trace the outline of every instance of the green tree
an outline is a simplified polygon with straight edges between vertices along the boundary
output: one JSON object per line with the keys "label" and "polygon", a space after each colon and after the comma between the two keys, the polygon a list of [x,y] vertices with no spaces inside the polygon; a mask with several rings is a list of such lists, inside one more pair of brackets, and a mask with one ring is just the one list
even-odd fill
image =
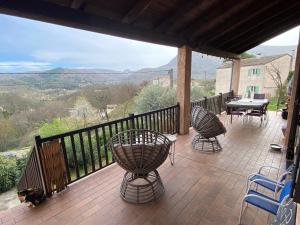
{"label": "green tree", "polygon": [[151,86],[147,86],[144,88],[142,90],[139,94],[136,99],[136,107],[139,113],[155,110],[162,108],[168,107],[176,104],[176,94],[175,89],[166,88],[158,85],[149,85]]}
{"label": "green tree", "polygon": [[191,90],[191,101],[196,101],[204,97],[205,95],[206,97],[205,93],[204,88],[203,88],[199,86],[193,86]]}
{"label": "green tree", "polygon": [[[242,52],[244,53],[240,54],[240,59],[254,58],[257,57],[253,54],[246,52]],[[225,62],[232,61],[228,58],[227,58],[223,60],[223,64]]]}
{"label": "green tree", "polygon": [[240,56],[241,59],[253,58],[257,57],[255,55],[247,52],[243,52]]}
{"label": "green tree", "polygon": [[42,137],[46,137],[58,134],[63,133],[70,130],[78,128],[77,127],[75,122],[74,124],[74,121],[66,119],[62,119],[56,118],[51,121],[53,122],[44,122],[39,129],[39,133]]}

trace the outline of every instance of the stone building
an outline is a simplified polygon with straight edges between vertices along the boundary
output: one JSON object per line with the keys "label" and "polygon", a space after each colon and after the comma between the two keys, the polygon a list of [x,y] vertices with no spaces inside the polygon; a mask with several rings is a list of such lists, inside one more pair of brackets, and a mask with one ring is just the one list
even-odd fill
{"label": "stone building", "polygon": [[[275,55],[244,59],[241,60],[241,64],[239,86],[238,94],[244,97],[252,97],[254,93],[265,93],[267,97],[271,97],[275,95],[277,87],[271,75],[276,76],[276,73],[280,73],[281,79],[283,83],[287,78],[289,71],[292,70],[292,57],[288,54],[282,54],[280,55]],[[216,94],[221,93],[228,92],[231,88],[230,89],[232,66],[232,61],[224,62],[217,70],[216,77]]]}

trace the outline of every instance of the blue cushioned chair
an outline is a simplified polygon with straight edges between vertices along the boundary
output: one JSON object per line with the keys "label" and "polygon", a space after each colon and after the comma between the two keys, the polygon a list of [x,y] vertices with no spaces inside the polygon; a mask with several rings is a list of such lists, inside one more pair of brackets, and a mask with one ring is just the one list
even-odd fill
{"label": "blue cushioned chair", "polygon": [[[284,185],[284,182],[288,175],[291,175],[296,165],[292,164],[286,170],[270,166],[262,166],[257,173],[250,174],[247,179],[247,187],[246,191],[248,190],[250,182],[256,184],[256,187],[261,186],[273,192],[274,192],[274,198],[276,198],[276,195],[281,189]],[[277,179],[274,179],[270,178],[262,173],[262,172],[264,168],[277,169],[278,173]]]}
{"label": "blue cushioned chair", "polygon": [[[286,204],[286,200],[289,196],[292,188],[292,181],[288,180],[284,185],[281,191],[280,195],[278,199],[275,199],[257,191],[251,189],[251,183],[244,198],[242,202],[242,204],[240,214],[239,224],[241,224],[244,205],[246,203],[255,206],[259,208],[275,215],[276,215],[279,208],[279,206],[283,206]],[[253,181],[251,182],[255,182],[257,181]],[[264,181],[267,182],[269,181]]]}

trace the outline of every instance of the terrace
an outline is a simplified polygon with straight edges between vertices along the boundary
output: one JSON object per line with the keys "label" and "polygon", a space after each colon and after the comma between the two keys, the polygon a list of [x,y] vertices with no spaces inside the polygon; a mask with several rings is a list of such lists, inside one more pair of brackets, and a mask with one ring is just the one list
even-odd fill
{"label": "terrace", "polygon": [[[108,4],[101,0],[94,1],[76,0],[71,1],[11,0],[2,0],[0,4],[0,13],[24,17],[71,27],[154,43],[178,47],[177,82],[176,88],[178,104],[172,107],[139,115],[132,115],[120,120],[50,137],[36,137],[32,154],[28,162],[24,175],[19,184],[19,188],[38,187],[49,193],[48,187],[45,183],[45,172],[41,164],[41,147],[44,142],[58,139],[63,149],[69,188],[60,194],[55,194],[39,207],[30,209],[23,205],[9,210],[0,214],[0,223],[5,224],[223,224],[237,224],[241,199],[244,192],[246,175],[257,170],[259,166],[266,164],[285,167],[286,161],[290,163],[294,158],[295,152],[300,86],[299,77],[300,51],[299,44],[294,79],[285,141],[281,135],[281,119],[279,114],[271,113],[269,123],[261,128],[256,122],[245,124],[237,120],[230,124],[224,114],[220,116],[229,131],[220,140],[224,150],[214,154],[205,154],[191,149],[191,141],[194,134],[190,129],[190,110],[194,103],[190,103],[191,69],[191,52],[196,51],[225,58],[229,58],[233,61],[230,87],[234,95],[238,94],[240,67],[239,54],[299,24],[300,20],[299,13],[300,1],[261,1],[255,0],[241,1],[112,1]],[[106,145],[108,138],[119,131],[133,128],[145,128],[162,132],[179,134],[176,145],[175,166],[166,161],[159,169],[166,191],[162,199],[158,202],[145,205],[134,205],[123,202],[119,195],[119,187],[124,171],[115,164]],[[224,111],[225,94],[211,98],[202,100],[198,104],[217,113]],[[249,207],[245,219],[247,224],[266,224],[268,215]],[[270,143],[285,144],[287,151],[281,154],[269,151]],[[294,201],[300,202],[300,177],[294,176]],[[89,150],[89,164],[84,156]],[[299,156],[295,166],[298,171]]]}
{"label": "terrace", "polygon": [[[237,224],[240,207],[241,199],[245,192],[245,179],[249,173],[257,171],[261,165],[285,166],[285,154],[269,151],[269,143],[283,143],[283,137],[281,131],[281,115],[275,113],[270,113],[270,119],[266,126],[260,128],[258,119],[251,123],[243,124],[241,119],[235,119],[231,125],[228,117],[222,113],[220,117],[228,131],[225,136],[220,136],[220,141],[223,147],[223,151],[213,154],[207,154],[192,149],[191,142],[195,132],[191,130],[189,134],[179,136],[176,145],[175,163],[172,167],[168,159],[159,169],[165,188],[165,194],[159,202],[143,205],[134,205],[126,203],[120,198],[119,189],[124,171],[118,165],[113,164],[81,180],[70,185],[68,189],[50,198],[37,208],[31,209],[24,205],[19,206],[0,213],[0,224],[6,225],[11,224],[42,224],[46,225],[63,224],[155,224],[229,224]],[[268,214],[249,206],[244,220],[246,224],[267,224]],[[275,176],[274,171],[270,171],[271,175]]]}

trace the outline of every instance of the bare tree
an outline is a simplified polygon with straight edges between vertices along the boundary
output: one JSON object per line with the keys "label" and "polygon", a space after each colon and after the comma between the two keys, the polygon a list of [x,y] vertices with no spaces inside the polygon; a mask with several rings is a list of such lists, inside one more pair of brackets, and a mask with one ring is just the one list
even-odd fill
{"label": "bare tree", "polygon": [[285,83],[282,79],[282,73],[278,64],[271,63],[269,67],[268,65],[266,68],[267,73],[271,78],[276,86],[277,104],[277,110],[278,110],[280,103],[284,98],[285,94]]}
{"label": "bare tree", "polygon": [[84,95],[93,107],[97,109],[99,114],[100,119],[105,118],[106,118],[107,121],[109,121],[109,116],[107,110],[107,105],[110,104],[111,100],[111,92],[109,88],[105,86],[101,86],[97,87],[91,87],[84,90]]}
{"label": "bare tree", "polygon": [[122,116],[125,117],[128,112],[128,108],[130,101],[138,92],[139,91],[139,87],[136,85],[132,83],[128,82],[129,83],[123,83],[115,86],[115,90],[118,90],[114,92],[113,100],[112,98],[114,104],[122,104],[123,108]]}

